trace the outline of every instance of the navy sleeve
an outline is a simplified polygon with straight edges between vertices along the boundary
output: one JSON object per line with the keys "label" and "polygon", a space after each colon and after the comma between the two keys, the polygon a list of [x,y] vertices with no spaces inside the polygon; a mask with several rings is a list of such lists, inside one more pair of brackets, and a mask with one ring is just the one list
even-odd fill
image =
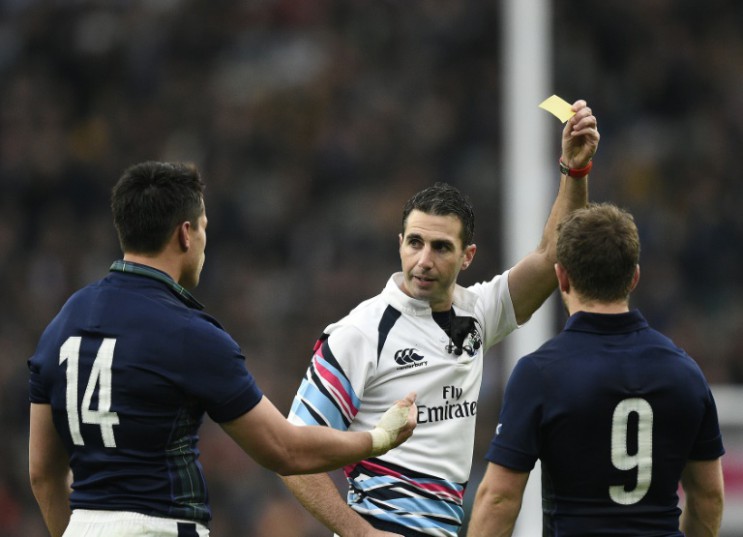
{"label": "navy sleeve", "polygon": [[715,459],[721,456],[725,453],[723,446],[716,406],[711,390],[707,389],[706,409],[696,441],[689,456],[690,460],[710,460]]}
{"label": "navy sleeve", "polygon": [[507,386],[496,432],[486,456],[487,460],[517,471],[531,471],[539,455],[539,445],[540,429],[543,413],[543,389],[542,375],[531,359],[527,356],[519,360],[510,377]]}
{"label": "navy sleeve", "polygon": [[263,395],[254,378],[246,368],[245,359],[238,345],[231,336],[207,316],[195,316],[184,338],[184,361],[181,379],[187,386],[187,391],[195,395],[202,403],[208,415],[217,423],[233,420],[251,410],[261,399]]}

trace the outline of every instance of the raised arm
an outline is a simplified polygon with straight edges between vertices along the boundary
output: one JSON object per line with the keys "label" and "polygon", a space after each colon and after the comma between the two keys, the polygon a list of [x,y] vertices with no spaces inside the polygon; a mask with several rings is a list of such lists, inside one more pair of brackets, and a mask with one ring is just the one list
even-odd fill
{"label": "raised arm", "polygon": [[688,461],[682,475],[681,482],[685,495],[685,502],[681,519],[681,529],[687,537],[718,537],[722,517],[724,497],[722,468],[720,459],[707,461]]}
{"label": "raised arm", "polygon": [[417,413],[414,394],[412,393],[394,405],[384,414],[375,428],[367,432],[348,432],[320,426],[297,426],[290,423],[265,396],[252,410],[235,420],[221,424],[224,430],[259,464],[282,475],[324,472],[370,457],[378,456],[399,445],[410,437],[416,425]]}
{"label": "raised arm", "polygon": [[[526,322],[556,288],[557,283],[555,274],[557,225],[566,215],[575,210],[586,206],[588,201],[588,175],[576,177],[561,173],[559,190],[546,223],[540,243],[536,249],[518,262],[509,273],[509,288],[516,315],[516,319],[519,324]],[[588,166],[597,149],[600,136],[597,127],[597,120],[584,100],[577,100],[572,107],[576,114],[567,121],[562,133],[562,144],[561,161],[568,169],[579,171],[573,175],[580,175],[580,170]]]}

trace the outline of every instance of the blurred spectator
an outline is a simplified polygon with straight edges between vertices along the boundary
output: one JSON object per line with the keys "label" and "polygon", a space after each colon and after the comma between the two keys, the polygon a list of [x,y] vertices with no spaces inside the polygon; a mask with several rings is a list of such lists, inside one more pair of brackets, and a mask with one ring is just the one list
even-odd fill
{"label": "blurred spectator", "polygon": [[[399,264],[394,250],[401,221],[394,208],[424,185],[443,179],[477,195],[475,212],[497,221],[500,180],[500,18],[498,2],[429,0],[219,0],[75,1],[0,0],[0,276],[2,280],[0,325],[0,423],[7,436],[0,453],[8,463],[0,471],[0,537],[45,535],[26,480],[27,419],[26,362],[43,327],[73,289],[102,274],[119,254],[108,210],[108,194],[122,168],[149,159],[195,161],[204,172],[210,215],[209,261],[196,295],[239,341],[262,387],[281,410],[287,411],[308,359],[311,345],[328,320],[341,317]],[[743,38],[743,3],[731,1],[554,0],[554,92],[568,100],[585,97],[600,117],[603,143],[593,175],[591,199],[612,201],[633,211],[643,236],[643,284],[634,298],[654,326],[672,336],[698,360],[711,383],[743,382],[740,335],[743,253],[743,184],[734,165],[743,140]],[[212,443],[203,448],[224,453],[224,467],[210,465],[216,536],[280,535],[277,519],[299,537],[323,534],[285,499],[277,477],[251,467],[244,456],[225,453],[226,446]],[[475,237],[483,257],[466,276],[473,282],[501,263],[497,256],[501,239],[482,221]],[[483,394],[482,407],[497,405],[501,394]],[[262,497],[248,497],[250,489],[266,491]],[[486,430],[479,440],[484,447],[491,436]],[[576,25],[593,31],[574,33]]]}

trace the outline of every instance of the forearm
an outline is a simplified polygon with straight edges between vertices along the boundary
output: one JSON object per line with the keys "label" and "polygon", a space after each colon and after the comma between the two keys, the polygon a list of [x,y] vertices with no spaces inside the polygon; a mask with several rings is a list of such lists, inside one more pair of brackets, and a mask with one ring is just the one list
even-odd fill
{"label": "forearm", "polygon": [[484,476],[477,490],[474,505],[467,535],[469,537],[507,537],[511,536],[521,507],[522,499],[529,473],[514,470],[489,462]]}
{"label": "forearm", "polygon": [[508,537],[512,535],[521,504],[520,500],[499,498],[478,492],[475,506],[469,523],[467,537]]}
{"label": "forearm", "polygon": [[257,462],[266,468],[283,475],[316,473],[329,471],[374,456],[381,455],[410,437],[416,424],[415,394],[411,393],[385,412],[375,428],[367,432],[347,432],[321,426],[299,426],[292,424],[283,417],[265,396],[255,407],[238,418],[221,424],[224,430]]}
{"label": "forearm", "polygon": [[372,526],[348,506],[346,502],[339,493],[334,483],[328,474],[312,474],[308,475],[282,477],[284,482],[304,508],[329,529],[342,537],[360,537],[372,531]]}
{"label": "forearm", "polygon": [[61,537],[69,523],[71,513],[69,505],[69,491],[67,475],[63,476],[59,476],[55,478],[32,481],[32,490],[38,504],[44,520],[51,537]]}
{"label": "forearm", "polygon": [[69,501],[71,478],[68,456],[53,424],[51,406],[47,404],[32,404],[30,405],[29,450],[29,477],[31,488],[51,536],[60,537],[68,525],[70,517],[70,505]]}
{"label": "forearm", "polygon": [[588,176],[577,178],[561,175],[558,192],[545,225],[539,246],[537,250],[544,253],[551,270],[556,258],[557,226],[568,215],[575,210],[586,207],[588,203]]}
{"label": "forearm", "polygon": [[687,497],[685,505],[682,513],[680,529],[687,537],[714,537],[718,536],[722,518],[723,504],[722,498],[717,496],[710,496],[691,499]]}
{"label": "forearm", "polygon": [[586,207],[588,203],[588,176],[580,178],[575,178],[562,175],[558,192],[545,225],[541,239],[532,260],[534,264],[534,274],[530,284],[534,305],[529,306],[535,310],[549,297],[556,287],[557,282],[554,272],[554,265],[557,261],[556,250],[558,225],[563,219],[575,210]]}
{"label": "forearm", "polygon": [[284,440],[287,448],[287,454],[282,457],[283,463],[280,467],[272,469],[281,475],[304,474],[312,474],[334,470],[344,466],[373,456],[372,439],[369,432],[343,432],[331,428],[319,426],[292,426],[293,435],[276,441]]}
{"label": "forearm", "polygon": [[719,458],[714,460],[692,461],[687,462],[681,477],[681,482],[685,495],[685,504],[682,512],[680,528],[687,537],[714,537],[718,535],[722,517],[724,498],[724,488],[721,462]]}

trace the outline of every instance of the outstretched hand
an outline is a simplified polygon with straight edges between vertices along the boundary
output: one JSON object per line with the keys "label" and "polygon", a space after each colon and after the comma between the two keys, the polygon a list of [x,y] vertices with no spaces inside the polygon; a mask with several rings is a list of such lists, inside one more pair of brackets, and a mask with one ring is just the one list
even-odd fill
{"label": "outstretched hand", "polygon": [[572,110],[576,112],[567,122],[563,130],[562,139],[562,152],[561,161],[570,168],[583,168],[589,163],[596,152],[600,137],[597,127],[597,120],[592,111],[587,105],[586,100],[578,100],[572,106]]}
{"label": "outstretched hand", "polygon": [[411,436],[417,424],[417,406],[415,405],[416,393],[411,391],[404,399],[398,401],[389,409],[382,416],[374,429],[370,432],[372,436],[372,442],[373,456],[380,455],[401,444]]}

